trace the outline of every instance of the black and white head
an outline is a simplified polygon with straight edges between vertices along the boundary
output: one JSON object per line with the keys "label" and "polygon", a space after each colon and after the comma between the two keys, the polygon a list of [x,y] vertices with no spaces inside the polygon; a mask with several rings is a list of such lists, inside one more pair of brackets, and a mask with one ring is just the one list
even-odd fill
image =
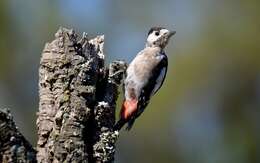
{"label": "black and white head", "polygon": [[159,47],[163,49],[167,44],[171,36],[172,36],[176,33],[175,31],[171,31],[165,28],[161,27],[153,27],[149,30],[146,44],[147,47]]}

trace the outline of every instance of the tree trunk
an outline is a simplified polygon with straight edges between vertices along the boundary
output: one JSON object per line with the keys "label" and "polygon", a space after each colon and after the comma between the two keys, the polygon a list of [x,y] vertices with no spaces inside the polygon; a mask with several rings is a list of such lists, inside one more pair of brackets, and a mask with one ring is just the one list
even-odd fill
{"label": "tree trunk", "polygon": [[[14,124],[11,118],[3,122],[7,127],[0,126],[1,135],[0,140],[0,148],[1,154],[0,159],[8,161],[14,157],[9,157],[12,147],[1,143],[5,141],[12,143],[12,136],[14,135],[16,141],[24,151],[20,152],[21,157],[21,162],[34,162],[36,159],[38,163],[53,162],[113,162],[115,151],[115,143],[118,137],[118,132],[113,132],[113,126],[115,122],[115,114],[116,102],[118,95],[118,88],[125,73],[126,67],[126,63],[122,61],[115,61],[110,64],[108,68],[105,67],[104,62],[105,57],[103,52],[104,36],[99,36],[89,41],[85,33],[79,41],[77,36],[73,30],[69,30],[61,27],[55,35],[55,40],[45,45],[40,63],[39,74],[39,94],[40,98],[39,105],[39,111],[37,115],[38,140],[37,145],[37,155],[35,155],[35,151],[16,129]],[[10,130],[11,133],[5,136],[6,130]],[[3,115],[11,117],[7,113],[3,112]]]}
{"label": "tree trunk", "polygon": [[36,162],[36,152],[32,147],[30,144],[22,135],[18,130],[8,109],[0,109],[0,162],[5,163],[23,162],[27,162],[31,163]]}

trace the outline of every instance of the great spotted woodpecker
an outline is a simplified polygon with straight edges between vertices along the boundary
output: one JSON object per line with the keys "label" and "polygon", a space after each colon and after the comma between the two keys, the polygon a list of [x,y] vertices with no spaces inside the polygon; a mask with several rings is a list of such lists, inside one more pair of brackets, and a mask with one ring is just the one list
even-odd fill
{"label": "great spotted woodpecker", "polygon": [[154,27],[149,30],[145,48],[141,51],[136,56],[127,69],[127,73],[126,78],[124,82],[124,99],[120,113],[120,117],[119,121],[115,124],[114,129],[118,131],[123,127],[125,123],[128,123],[127,130],[130,130],[133,124],[137,117],[139,117],[144,110],[152,96],[159,90],[163,83],[166,75],[168,63],[167,54],[163,51],[168,42],[171,36],[175,34],[175,31],[170,31],[165,28],[159,27]]}

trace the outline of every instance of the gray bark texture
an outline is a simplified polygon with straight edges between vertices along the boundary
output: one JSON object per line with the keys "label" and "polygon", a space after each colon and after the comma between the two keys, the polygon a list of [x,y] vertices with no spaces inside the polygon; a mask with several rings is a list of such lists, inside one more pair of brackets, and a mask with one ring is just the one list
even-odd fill
{"label": "gray bark texture", "polygon": [[[2,115],[9,116],[9,120],[4,121],[6,127],[2,125],[2,116],[0,122],[0,130],[1,134],[0,139],[1,154],[0,159],[4,159],[5,156],[10,156],[4,154],[4,148],[8,152],[12,150],[9,144],[13,142],[13,138],[24,151],[19,152],[19,158],[22,157],[22,162],[32,162],[36,159],[38,163],[61,162],[114,162],[115,144],[118,137],[118,132],[112,130],[115,122],[115,117],[116,101],[119,93],[118,89],[124,76],[127,65],[122,61],[114,61],[105,68],[105,56],[103,50],[104,40],[104,36],[99,36],[89,40],[85,32],[80,40],[75,32],[61,27],[55,35],[55,40],[45,45],[40,62],[39,75],[39,110],[37,114],[37,127],[38,131],[37,154],[35,158],[35,151],[16,129],[14,124],[8,113]],[[10,129],[10,137],[2,136],[2,132],[6,132]],[[3,145],[2,140],[8,141]]]}
{"label": "gray bark texture", "polygon": [[0,109],[0,162],[3,163],[23,162],[27,162],[31,163],[36,162],[36,152],[30,144],[22,135],[18,130],[8,109]]}

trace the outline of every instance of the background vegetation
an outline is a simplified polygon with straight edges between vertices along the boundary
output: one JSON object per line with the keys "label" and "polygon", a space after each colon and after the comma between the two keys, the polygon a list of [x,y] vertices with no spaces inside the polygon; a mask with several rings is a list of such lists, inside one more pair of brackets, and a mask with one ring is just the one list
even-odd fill
{"label": "background vegetation", "polygon": [[219,0],[159,0],[116,0],[112,1],[104,0],[59,0],[55,1],[15,0],[0,0],[0,108],[10,108],[14,114],[16,122],[25,136],[35,145],[36,141],[35,114],[38,108],[38,68],[40,55],[46,41],[52,40],[59,26],[73,28],[79,33],[86,31],[91,37],[101,33],[106,35],[105,50],[108,62],[117,59],[124,59],[129,62],[143,46],[148,29],[152,26],[160,25],[177,31],[166,50],[170,60],[168,75],[164,85],[152,100],[144,114],[137,121],[131,132],[122,132],[118,144],[116,162],[132,163],[169,162],[200,163],[223,162],[233,163],[260,162],[260,44],[260,0],[231,0],[227,1]]}

